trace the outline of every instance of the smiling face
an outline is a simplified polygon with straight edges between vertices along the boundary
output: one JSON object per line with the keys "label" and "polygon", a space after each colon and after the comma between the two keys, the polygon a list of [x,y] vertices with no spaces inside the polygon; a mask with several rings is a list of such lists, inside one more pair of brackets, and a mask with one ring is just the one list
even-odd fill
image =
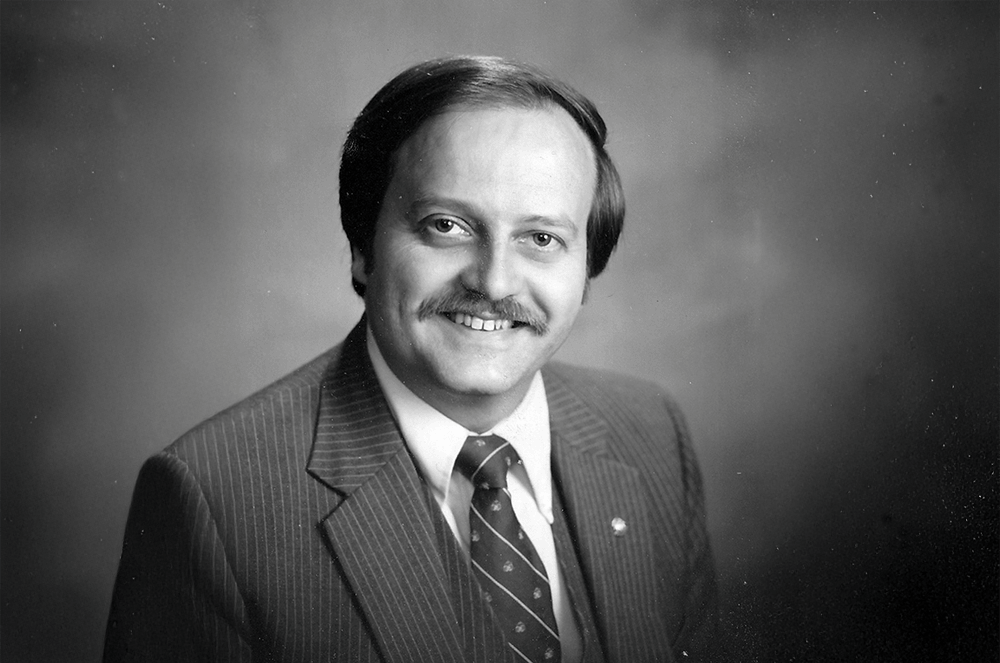
{"label": "smiling face", "polygon": [[351,275],[366,285],[365,302],[369,323],[381,353],[397,377],[425,401],[468,428],[484,431],[512,411],[522,399],[535,373],[565,341],[582,304],[587,279],[587,225],[596,179],[595,157],[586,137],[566,112],[554,106],[531,110],[515,108],[454,110],[431,119],[406,141],[396,155],[394,176],[388,186],[376,225],[373,268],[366,274],[364,258],[355,250]]}

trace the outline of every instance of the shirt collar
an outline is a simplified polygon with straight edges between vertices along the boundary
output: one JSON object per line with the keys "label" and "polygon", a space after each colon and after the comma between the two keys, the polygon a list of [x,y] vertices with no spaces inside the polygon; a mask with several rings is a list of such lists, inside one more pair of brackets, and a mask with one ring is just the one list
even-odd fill
{"label": "shirt collar", "polygon": [[[439,500],[447,500],[456,459],[467,437],[475,434],[446,416],[421,399],[402,383],[387,365],[369,328],[367,332],[367,347],[376,376],[405,441],[423,476]],[[504,438],[512,445],[522,459],[533,496],[542,515],[552,524],[551,444],[548,408],[544,384],[540,372],[536,372],[524,398],[512,414],[482,435],[495,434]]]}

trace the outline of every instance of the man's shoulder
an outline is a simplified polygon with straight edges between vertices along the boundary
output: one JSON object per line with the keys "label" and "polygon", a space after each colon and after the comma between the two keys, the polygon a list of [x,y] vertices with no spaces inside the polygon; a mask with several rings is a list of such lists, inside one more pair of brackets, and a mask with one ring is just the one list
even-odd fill
{"label": "man's shoulder", "polygon": [[639,467],[649,462],[664,463],[672,467],[681,467],[687,462],[684,458],[690,455],[690,435],[685,418],[673,397],[661,386],[651,381],[606,370],[581,367],[552,361],[543,371],[553,424],[566,430],[578,429],[596,421],[602,430],[610,452],[624,462]]}
{"label": "man's shoulder", "polygon": [[600,391],[609,390],[615,392],[641,393],[656,392],[662,392],[662,388],[652,381],[611,370],[584,366],[557,361],[552,361],[547,364],[543,370],[543,374],[553,375],[568,384],[572,385],[589,386]]}
{"label": "man's shoulder", "polygon": [[547,384],[552,384],[571,393],[592,409],[601,412],[618,411],[642,419],[650,418],[658,420],[665,416],[671,420],[671,425],[677,425],[681,416],[679,407],[670,393],[660,385],[649,380],[609,370],[574,365],[561,362],[550,362],[542,371]]}
{"label": "man's shoulder", "polygon": [[322,379],[331,362],[335,360],[341,346],[337,345],[291,372],[195,426],[166,448],[165,452],[193,462],[207,453],[233,452],[235,447],[246,447],[266,442],[271,445],[278,443],[288,446],[300,446],[311,441],[311,435],[304,434],[312,430]]}

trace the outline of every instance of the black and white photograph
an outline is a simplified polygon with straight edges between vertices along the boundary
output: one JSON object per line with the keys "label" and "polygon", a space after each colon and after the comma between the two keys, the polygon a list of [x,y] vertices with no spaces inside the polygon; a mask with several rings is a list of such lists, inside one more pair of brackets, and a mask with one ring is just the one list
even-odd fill
{"label": "black and white photograph", "polygon": [[1000,4],[984,1],[377,1],[41,2],[2,0],[0,11],[0,658],[6,662],[148,661],[807,662],[999,661],[1000,647]]}

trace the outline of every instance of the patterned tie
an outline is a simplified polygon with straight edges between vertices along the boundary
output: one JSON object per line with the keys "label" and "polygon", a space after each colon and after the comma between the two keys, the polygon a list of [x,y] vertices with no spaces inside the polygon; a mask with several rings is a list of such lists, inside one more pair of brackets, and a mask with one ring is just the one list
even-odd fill
{"label": "patterned tie", "polygon": [[498,436],[469,436],[456,462],[456,468],[473,483],[474,491],[470,513],[470,551],[474,570],[484,592],[484,598],[490,605],[503,630],[509,646],[524,660],[539,663],[560,660],[558,631],[553,611],[550,586],[545,570],[534,548],[520,526],[513,509],[507,485],[507,470],[513,464],[522,462],[510,443]]}

